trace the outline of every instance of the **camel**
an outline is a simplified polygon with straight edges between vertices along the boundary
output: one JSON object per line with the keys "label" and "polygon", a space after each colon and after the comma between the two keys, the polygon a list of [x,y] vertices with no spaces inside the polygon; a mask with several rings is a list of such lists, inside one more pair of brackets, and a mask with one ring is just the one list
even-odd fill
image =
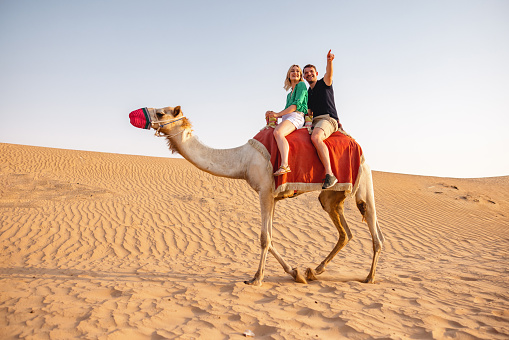
{"label": "camel", "polygon": [[[191,124],[182,112],[180,106],[156,109],[152,108],[147,109],[152,118],[145,128],[157,130],[155,135],[165,137],[171,151],[179,154],[198,168],[212,175],[236,179],[244,179],[258,193],[260,205],[262,223],[260,236],[261,256],[258,269],[253,278],[244,283],[255,286],[261,286],[264,277],[264,273],[268,252],[272,254],[282,266],[285,272],[291,275],[295,282],[304,283],[313,280],[318,280],[317,276],[323,273],[327,265],[352,237],[344,215],[344,202],[348,194],[343,191],[322,190],[318,197],[323,209],[328,213],[339,234],[338,241],[327,257],[314,269],[308,268],[304,275],[295,267],[290,266],[277,251],[272,242],[272,232],[273,220],[276,202],[288,197],[294,197],[305,192],[282,192],[275,195],[272,168],[262,154],[249,143],[230,149],[213,149],[201,143],[193,133]],[[373,246],[373,257],[370,271],[364,282],[374,284],[376,267],[383,244],[384,238],[377,220],[371,171],[364,161],[359,172],[360,177],[355,192],[350,193],[355,197],[357,206],[368,226],[371,234]]]}

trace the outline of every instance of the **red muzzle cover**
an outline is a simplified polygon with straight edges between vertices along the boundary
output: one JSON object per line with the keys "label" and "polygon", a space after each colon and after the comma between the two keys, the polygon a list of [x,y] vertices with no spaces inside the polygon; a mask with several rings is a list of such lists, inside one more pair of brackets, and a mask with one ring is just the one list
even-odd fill
{"label": "red muzzle cover", "polygon": [[151,122],[149,114],[147,108],[143,108],[133,111],[129,114],[130,122],[132,125],[138,128],[146,129],[150,129],[150,124]]}

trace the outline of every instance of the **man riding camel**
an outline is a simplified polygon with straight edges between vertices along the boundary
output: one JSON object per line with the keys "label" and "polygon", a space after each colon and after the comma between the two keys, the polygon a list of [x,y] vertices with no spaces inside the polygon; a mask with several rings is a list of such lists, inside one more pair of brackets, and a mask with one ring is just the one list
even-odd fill
{"label": "man riding camel", "polygon": [[332,87],[333,67],[334,54],[329,50],[327,57],[327,63],[325,75],[322,79],[317,80],[318,73],[315,66],[310,64],[306,65],[303,70],[304,74],[304,79],[309,83],[308,96],[308,113],[313,115],[312,129],[311,139],[317,151],[319,158],[323,165],[326,173],[322,189],[330,188],[336,184],[337,180],[332,171],[328,147],[324,141],[333,133],[337,131],[341,128],[338,117],[334,99],[334,92]]}

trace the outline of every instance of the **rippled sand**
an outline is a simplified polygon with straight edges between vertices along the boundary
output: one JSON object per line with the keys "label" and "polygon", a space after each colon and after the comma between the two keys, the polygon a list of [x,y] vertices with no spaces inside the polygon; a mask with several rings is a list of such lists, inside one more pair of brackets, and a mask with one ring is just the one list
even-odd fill
{"label": "rippled sand", "polygon": [[[434,338],[439,339],[509,339],[509,177],[474,179],[453,179],[374,172],[375,193],[380,225],[387,239],[380,260],[375,284],[362,284],[371,264],[372,246],[368,230],[351,199],[346,204],[347,221],[355,237],[331,263],[319,280],[306,285],[293,282],[270,255],[263,287],[246,286],[242,281],[252,278],[258,266],[260,220],[257,195],[244,181],[214,177],[195,168],[185,160],[111,154],[0,144],[0,338],[5,339],[231,339],[241,339],[245,330],[251,330],[257,339],[382,339]],[[316,192],[279,202],[276,209],[274,239],[280,253],[292,264],[303,269],[320,263],[336,243],[336,230],[320,207]]]}

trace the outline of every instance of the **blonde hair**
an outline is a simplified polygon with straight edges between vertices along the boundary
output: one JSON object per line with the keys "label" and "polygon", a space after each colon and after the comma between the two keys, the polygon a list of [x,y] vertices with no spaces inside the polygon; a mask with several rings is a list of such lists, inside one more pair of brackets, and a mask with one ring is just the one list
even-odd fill
{"label": "blonde hair", "polygon": [[299,71],[300,75],[299,82],[302,81],[303,81],[303,73],[299,65],[292,65],[288,70],[284,83],[284,89],[288,91],[291,88],[290,73],[293,67],[297,67]]}

